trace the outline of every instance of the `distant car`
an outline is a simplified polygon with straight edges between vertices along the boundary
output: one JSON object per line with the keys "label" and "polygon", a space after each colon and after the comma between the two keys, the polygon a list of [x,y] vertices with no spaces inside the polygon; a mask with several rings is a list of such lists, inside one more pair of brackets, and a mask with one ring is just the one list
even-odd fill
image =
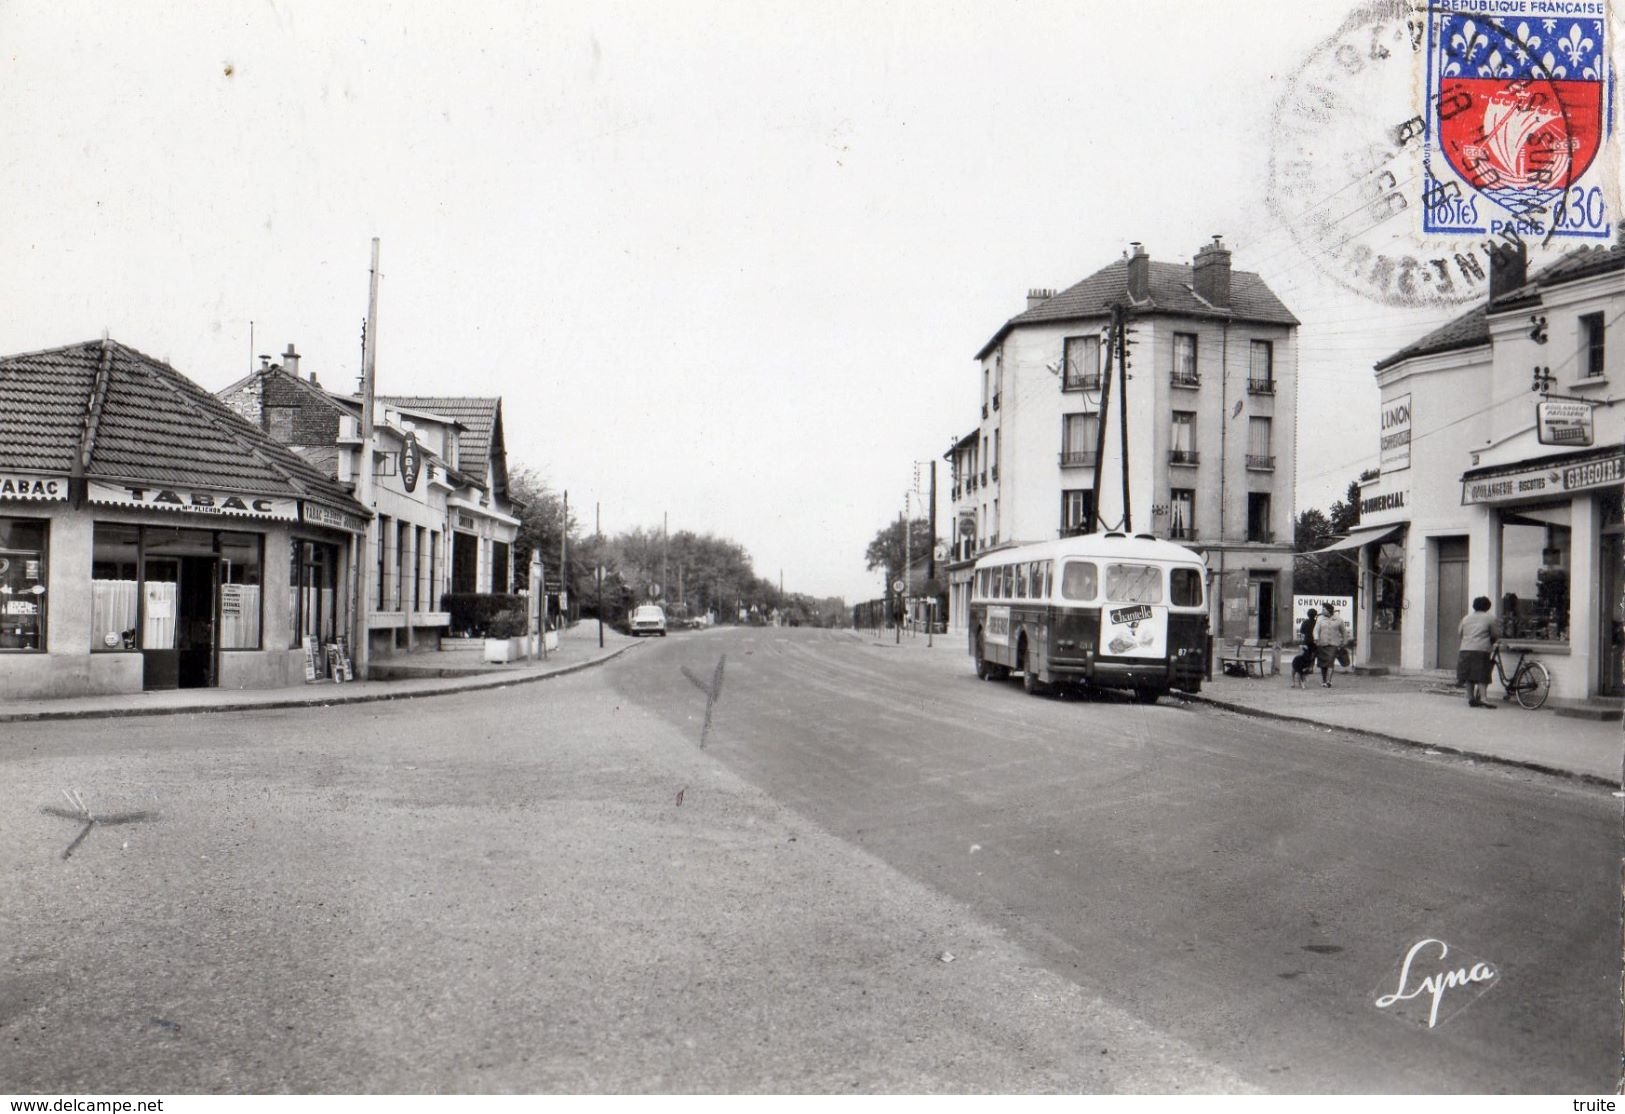
{"label": "distant car", "polygon": [[649,604],[636,607],[628,617],[628,632],[633,635],[654,634],[664,637],[667,632],[666,616],[662,606]]}

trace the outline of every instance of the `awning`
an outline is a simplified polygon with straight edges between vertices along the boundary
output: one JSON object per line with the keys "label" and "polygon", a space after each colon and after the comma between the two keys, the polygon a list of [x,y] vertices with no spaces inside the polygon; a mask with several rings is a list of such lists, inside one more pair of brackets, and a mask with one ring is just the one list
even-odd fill
{"label": "awning", "polygon": [[1345,538],[1310,552],[1322,553],[1355,548],[1386,539],[1402,528],[1402,523],[1385,526],[1371,527],[1353,530]]}

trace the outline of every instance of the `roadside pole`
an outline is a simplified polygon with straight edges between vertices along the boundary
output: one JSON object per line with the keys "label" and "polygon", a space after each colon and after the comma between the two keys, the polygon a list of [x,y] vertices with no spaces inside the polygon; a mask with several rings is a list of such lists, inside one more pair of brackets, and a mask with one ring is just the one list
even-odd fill
{"label": "roadside pole", "polygon": [[600,508],[600,504],[595,501],[595,537],[598,543],[597,586],[597,598],[598,644],[601,649],[604,645],[603,623],[602,614],[604,580],[606,571],[603,562]]}
{"label": "roadside pole", "polygon": [[[361,421],[356,480],[356,500],[369,512],[373,512],[373,466],[374,409],[378,314],[378,296],[380,240],[374,236],[371,243],[371,262],[368,311],[363,350]],[[377,517],[375,513],[364,525],[360,557],[356,570],[356,627],[353,653],[356,675],[363,680],[369,679],[370,661],[369,613],[371,592],[368,574],[373,550],[366,540],[376,536],[379,547],[384,543]]]}

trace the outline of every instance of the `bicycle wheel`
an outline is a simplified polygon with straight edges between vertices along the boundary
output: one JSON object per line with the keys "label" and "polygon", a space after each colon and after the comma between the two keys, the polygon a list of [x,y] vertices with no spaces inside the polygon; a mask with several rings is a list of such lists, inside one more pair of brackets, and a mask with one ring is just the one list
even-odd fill
{"label": "bicycle wheel", "polygon": [[1543,705],[1549,692],[1551,681],[1549,670],[1540,661],[1527,661],[1516,670],[1510,687],[1517,702],[1525,709],[1536,710]]}

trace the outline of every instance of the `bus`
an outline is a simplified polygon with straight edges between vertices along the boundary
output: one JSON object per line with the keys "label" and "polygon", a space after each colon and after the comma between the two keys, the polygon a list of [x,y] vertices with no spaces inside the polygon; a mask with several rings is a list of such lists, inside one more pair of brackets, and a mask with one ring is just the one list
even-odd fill
{"label": "bus", "polygon": [[1148,535],[1104,532],[1000,549],[984,554],[975,564],[968,628],[969,647],[978,677],[996,681],[1019,671],[1027,692],[1037,694],[1065,685],[1130,689],[1140,701],[1151,703],[1174,688],[1198,693],[1207,668],[1208,628],[1205,558],[1188,548]]}

